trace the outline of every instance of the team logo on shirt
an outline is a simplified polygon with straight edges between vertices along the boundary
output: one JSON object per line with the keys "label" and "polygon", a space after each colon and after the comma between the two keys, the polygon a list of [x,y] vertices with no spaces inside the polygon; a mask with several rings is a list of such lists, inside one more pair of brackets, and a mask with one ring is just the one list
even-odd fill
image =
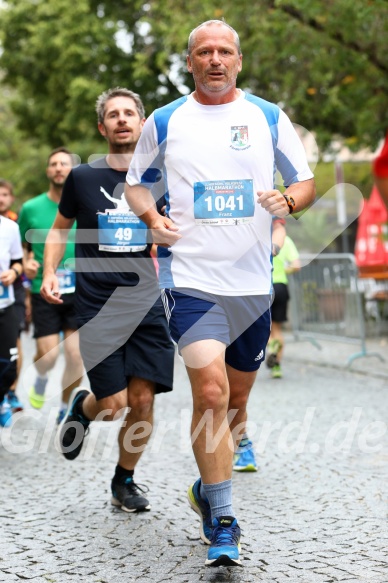
{"label": "team logo on shirt", "polygon": [[111,196],[101,185],[100,190],[109,201],[113,202],[113,205],[114,203],[116,209],[120,209],[125,210],[129,208],[129,206],[126,200],[125,196],[124,191],[122,193],[119,199],[112,196]]}
{"label": "team logo on shirt", "polygon": [[248,136],[248,126],[231,126],[231,148],[237,150],[244,150],[250,148]]}

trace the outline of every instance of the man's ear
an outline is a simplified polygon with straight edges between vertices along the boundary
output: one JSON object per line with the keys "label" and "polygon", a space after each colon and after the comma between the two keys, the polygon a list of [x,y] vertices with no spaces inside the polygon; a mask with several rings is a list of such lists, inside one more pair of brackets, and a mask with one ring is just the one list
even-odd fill
{"label": "man's ear", "polygon": [[189,55],[186,56],[187,69],[189,73],[192,73],[192,69],[191,60]]}
{"label": "man's ear", "polygon": [[106,130],[104,124],[100,122],[98,122],[98,129],[102,136],[105,137],[106,137]]}

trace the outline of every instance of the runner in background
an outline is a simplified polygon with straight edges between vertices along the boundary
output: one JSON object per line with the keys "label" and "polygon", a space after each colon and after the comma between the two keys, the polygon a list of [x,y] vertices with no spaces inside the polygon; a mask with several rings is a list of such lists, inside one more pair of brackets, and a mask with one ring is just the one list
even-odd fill
{"label": "runner in background", "polygon": [[[250,439],[246,431],[244,431],[240,441],[235,450],[233,461],[233,470],[239,472],[253,472],[257,471],[258,467],[253,443]],[[275,216],[272,222],[272,254],[273,262],[283,246],[286,235],[285,220]]]}
{"label": "runner in background", "polygon": [[272,378],[278,379],[282,377],[282,372],[281,363],[283,355],[284,344],[283,325],[287,320],[287,309],[290,296],[289,294],[288,277],[290,274],[300,270],[301,266],[299,258],[299,253],[294,243],[290,237],[286,236],[282,247],[279,252],[273,259],[273,271],[274,299],[271,308],[271,313],[272,321],[270,339],[268,345],[266,363],[272,372]]}
{"label": "runner in background", "polygon": [[65,242],[64,234],[77,222],[76,264],[77,268],[76,297],[75,305],[80,337],[80,346],[91,389],[75,388],[71,396],[68,410],[57,432],[58,448],[68,460],[74,460],[80,454],[89,425],[94,419],[108,421],[123,417],[118,433],[118,460],[111,483],[112,504],[127,512],[149,511],[152,505],[145,495],[148,490],[135,482],[134,473],[152,431],[154,395],[172,390],[174,351],[157,283],[156,271],[150,253],[151,247],[145,226],[130,210],[124,196],[124,187],[127,170],[145,121],[144,108],[139,95],[125,88],[116,87],[101,93],[96,102],[98,129],[107,142],[109,154],[87,164],[83,164],[72,170],[66,181],[55,221],[47,239],[44,260],[44,276],[41,293],[51,304],[60,306],[63,300],[55,273],[63,254]]}
{"label": "runner in background", "polygon": [[[13,288],[15,300],[13,305],[15,314],[19,322],[17,344],[18,353],[17,366],[16,364],[17,372],[16,377],[12,385],[9,389],[7,397],[10,406],[13,412],[22,410],[23,406],[16,393],[16,389],[20,372],[22,365],[22,353],[21,332],[27,329],[26,312],[26,289],[25,285],[28,283],[23,273],[13,282]],[[16,222],[18,218],[17,212],[10,210],[15,201],[14,191],[12,183],[4,179],[0,178],[0,215]]]}
{"label": "runner in background", "polygon": [[14,383],[17,375],[17,361],[18,357],[17,342],[19,327],[18,317],[14,309],[15,299],[14,295],[13,284],[23,271],[22,262],[23,254],[19,229],[16,223],[10,219],[0,215],[0,426],[7,427],[11,425],[12,419],[12,410],[8,400],[7,394]]}
{"label": "runner in background", "polygon": [[48,157],[46,172],[49,183],[48,191],[29,200],[20,209],[19,224],[23,242],[25,274],[32,281],[31,290],[32,319],[36,344],[36,352],[34,359],[37,375],[29,391],[29,401],[34,408],[39,409],[44,405],[46,398],[46,388],[49,372],[56,364],[60,349],[60,333],[63,333],[65,368],[62,376],[61,401],[57,422],[61,421],[66,410],[70,393],[75,386],[79,386],[83,375],[83,365],[79,349],[79,342],[74,310],[75,274],[67,264],[74,261],[74,242],[68,242],[63,260],[59,266],[57,272],[64,301],[60,306],[49,304],[39,295],[42,282],[42,273],[45,235],[53,224],[61,197],[64,183],[73,165],[72,154],[65,148],[61,147],[52,151]]}

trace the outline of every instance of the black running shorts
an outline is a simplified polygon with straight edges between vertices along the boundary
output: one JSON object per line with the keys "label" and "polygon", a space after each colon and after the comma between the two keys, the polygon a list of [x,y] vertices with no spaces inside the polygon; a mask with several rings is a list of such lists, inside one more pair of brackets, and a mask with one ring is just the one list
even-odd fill
{"label": "black running shorts", "polygon": [[18,319],[13,305],[0,310],[0,402],[8,390],[15,380],[17,372],[16,367],[18,354],[16,345],[18,336]]}
{"label": "black running shorts", "polygon": [[155,393],[171,391],[173,383],[174,347],[170,337],[163,307],[160,298],[138,324],[132,333],[130,331],[133,324],[134,315],[131,310],[115,313],[115,308],[105,314],[101,311],[95,318],[86,321],[78,317],[80,341],[80,349],[92,391],[98,400],[105,398],[124,390],[127,386],[131,377],[141,378],[155,383]]}
{"label": "black running shorts", "polygon": [[271,307],[271,311],[272,321],[279,323],[287,321],[287,307],[289,299],[289,294],[287,285],[283,283],[274,283],[274,299]]}
{"label": "black running shorts", "polygon": [[32,319],[34,327],[34,338],[38,338],[54,334],[58,334],[62,331],[69,330],[76,330],[78,326],[75,318],[74,303],[74,293],[70,294],[63,294],[61,297],[64,303],[59,305],[47,303],[39,294],[31,294],[32,315]]}

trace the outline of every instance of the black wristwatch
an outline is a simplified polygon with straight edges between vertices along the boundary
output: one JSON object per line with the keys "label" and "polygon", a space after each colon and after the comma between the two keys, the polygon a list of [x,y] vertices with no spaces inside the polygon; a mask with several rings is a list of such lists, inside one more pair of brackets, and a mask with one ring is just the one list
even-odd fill
{"label": "black wristwatch", "polygon": [[273,256],[277,256],[279,253],[281,248],[280,247],[280,246],[275,243],[272,243],[272,254]]}
{"label": "black wristwatch", "polygon": [[294,212],[296,205],[295,200],[290,196],[285,194],[283,195],[285,199],[289,209],[289,213],[291,214]]}

